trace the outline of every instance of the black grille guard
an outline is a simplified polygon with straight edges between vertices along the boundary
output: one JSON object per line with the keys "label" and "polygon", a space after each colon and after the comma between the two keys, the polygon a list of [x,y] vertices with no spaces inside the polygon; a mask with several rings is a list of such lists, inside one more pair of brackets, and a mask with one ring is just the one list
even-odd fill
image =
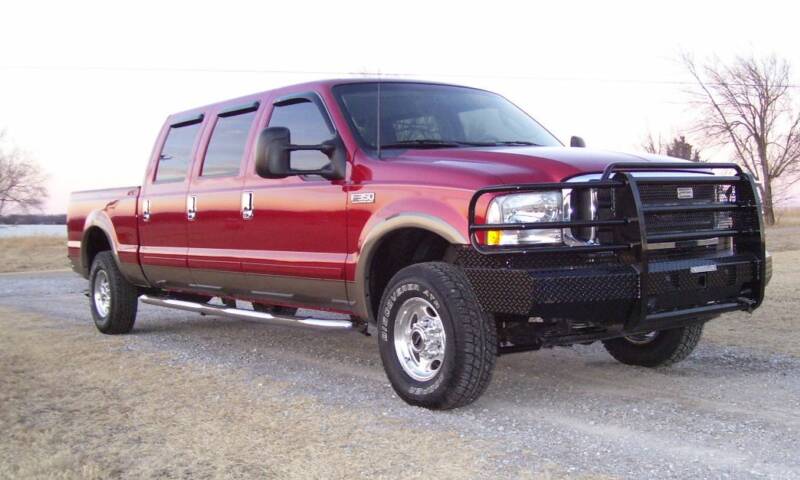
{"label": "black grille guard", "polygon": [[[566,182],[496,185],[477,190],[470,200],[468,214],[470,244],[481,254],[539,254],[569,252],[576,253],[631,252],[633,256],[632,264],[638,272],[640,297],[625,324],[626,331],[672,324],[677,320],[713,315],[729,311],[754,309],[763,302],[766,273],[764,229],[760,200],[753,178],[738,165],[727,163],[647,163],[612,163],[606,167],[600,179],[580,182]],[[734,236],[737,254],[751,254],[757,264],[756,282],[749,294],[730,301],[709,304],[686,309],[648,314],[647,302],[641,298],[641,292],[647,292],[649,273],[648,243],[709,239]],[[484,195],[549,190],[578,189],[615,189],[615,217],[607,219],[510,224],[476,224],[476,206]],[[605,244],[540,246],[491,246],[480,243],[477,234],[488,230],[527,230],[577,228],[581,227],[610,227],[613,231],[614,242]],[[679,213],[693,211],[717,212],[736,211],[748,213],[755,221],[743,226],[733,224],[731,228],[669,233],[648,234],[645,223],[646,213]],[[736,202],[715,202],[701,205],[643,206],[640,194],[640,185],[736,185]],[[715,175],[687,177],[678,173],[693,170],[721,170],[735,170],[734,176]],[[634,177],[633,172],[675,172],[676,176]]]}

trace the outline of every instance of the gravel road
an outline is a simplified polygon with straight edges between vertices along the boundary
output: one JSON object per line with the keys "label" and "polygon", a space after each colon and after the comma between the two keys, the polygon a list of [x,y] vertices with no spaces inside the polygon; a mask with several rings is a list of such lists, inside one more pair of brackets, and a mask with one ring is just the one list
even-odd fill
{"label": "gravel road", "polygon": [[[574,476],[628,478],[800,478],[800,359],[793,356],[704,341],[687,361],[669,369],[652,370],[619,365],[597,345],[555,349],[500,357],[492,384],[485,395],[472,406],[455,411],[435,413],[405,405],[394,395],[384,375],[374,339],[357,334],[322,334],[243,321],[208,317],[142,305],[133,335],[122,337],[126,350],[167,353],[172,363],[220,367],[250,378],[285,383],[287,403],[295,396],[310,397],[330,411],[345,409],[426,433],[454,433],[463,441],[486,445],[486,478],[512,477],[527,469],[544,478]],[[70,272],[0,275],[0,307],[37,314],[70,326],[93,330],[86,299],[82,294],[86,282]],[[408,459],[408,468],[424,470],[425,466]],[[351,441],[360,444],[357,431]]]}

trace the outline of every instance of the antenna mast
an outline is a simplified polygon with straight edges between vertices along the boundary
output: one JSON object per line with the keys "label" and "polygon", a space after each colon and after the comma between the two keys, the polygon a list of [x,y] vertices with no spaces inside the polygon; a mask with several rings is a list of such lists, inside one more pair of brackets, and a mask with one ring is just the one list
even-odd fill
{"label": "antenna mast", "polygon": [[381,159],[381,100],[381,82],[380,71],[378,71],[377,96],[376,107],[377,105],[377,141],[376,139],[377,147],[377,155],[378,159]]}

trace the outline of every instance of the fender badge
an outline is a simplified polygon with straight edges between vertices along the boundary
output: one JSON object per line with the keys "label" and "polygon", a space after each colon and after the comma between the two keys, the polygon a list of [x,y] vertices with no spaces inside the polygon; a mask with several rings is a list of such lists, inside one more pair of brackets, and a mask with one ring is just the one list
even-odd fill
{"label": "fender badge", "polygon": [[702,273],[713,272],[717,271],[717,265],[715,264],[708,264],[710,265],[705,265],[695,266],[690,268],[690,273],[695,274]]}
{"label": "fender badge", "polygon": [[352,204],[361,204],[374,203],[375,199],[375,192],[360,192],[358,193],[351,193],[350,198]]}

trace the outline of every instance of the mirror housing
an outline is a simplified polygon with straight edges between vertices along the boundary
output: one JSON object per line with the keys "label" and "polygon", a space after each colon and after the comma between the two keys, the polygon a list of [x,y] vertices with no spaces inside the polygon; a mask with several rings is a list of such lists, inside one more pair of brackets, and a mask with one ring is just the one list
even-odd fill
{"label": "mirror housing", "polygon": [[[269,127],[260,132],[256,147],[256,173],[263,178],[283,178],[296,175],[318,175],[329,180],[344,179],[346,170],[346,151],[343,143],[338,135],[318,145],[291,145],[291,137],[289,129],[284,127]],[[330,164],[323,169],[315,170],[295,170],[291,168],[290,157],[291,151],[314,150],[321,152],[330,158]]]}
{"label": "mirror housing", "polygon": [[586,146],[584,139],[578,136],[572,136],[570,140],[570,147],[585,148]]}

